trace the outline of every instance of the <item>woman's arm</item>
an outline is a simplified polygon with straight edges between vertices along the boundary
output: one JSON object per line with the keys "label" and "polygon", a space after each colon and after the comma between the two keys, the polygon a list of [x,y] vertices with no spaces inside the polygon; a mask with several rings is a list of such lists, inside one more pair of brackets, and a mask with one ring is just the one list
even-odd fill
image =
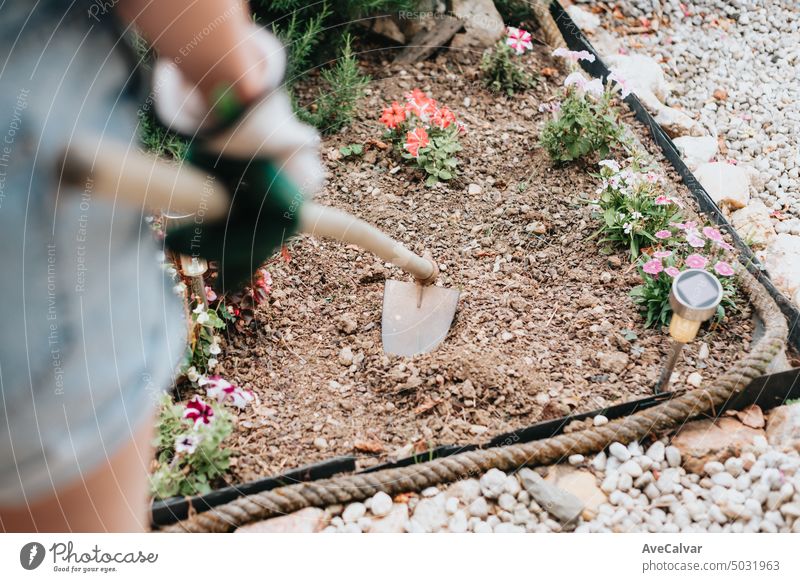
{"label": "woman's arm", "polygon": [[264,68],[269,66],[253,43],[252,35],[253,29],[249,9],[246,0],[121,0],[117,8],[118,14],[127,22],[134,23],[139,31],[157,50],[160,56],[174,60],[186,77],[196,84],[211,102],[219,91],[232,87],[241,104],[246,103],[260,95],[263,90]]}

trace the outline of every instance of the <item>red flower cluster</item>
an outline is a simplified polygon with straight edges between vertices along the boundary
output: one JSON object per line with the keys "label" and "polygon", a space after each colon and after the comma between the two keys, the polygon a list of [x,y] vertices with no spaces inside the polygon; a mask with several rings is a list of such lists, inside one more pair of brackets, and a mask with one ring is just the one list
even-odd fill
{"label": "red flower cluster", "polygon": [[[413,156],[418,157],[420,148],[426,147],[430,142],[428,130],[433,129],[443,130],[455,124],[463,132],[463,127],[457,120],[453,111],[446,106],[440,106],[436,100],[428,96],[418,88],[414,89],[404,95],[405,101],[403,105],[395,101],[383,109],[380,120],[390,132],[405,131],[405,138],[403,142],[403,148]],[[403,126],[412,121],[414,117],[422,123],[412,129]]]}

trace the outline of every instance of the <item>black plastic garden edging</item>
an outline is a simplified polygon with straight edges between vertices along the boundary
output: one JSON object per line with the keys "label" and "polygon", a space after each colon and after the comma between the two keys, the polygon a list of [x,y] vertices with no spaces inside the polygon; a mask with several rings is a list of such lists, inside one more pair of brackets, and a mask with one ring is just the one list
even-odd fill
{"label": "black plastic garden edging", "polygon": [[[744,242],[697,179],[685,164],[671,139],[644,107],[636,95],[632,93],[624,100],[634,114],[637,120],[647,126],[655,143],[659,146],[666,158],[681,177],[684,183],[698,203],[701,210],[713,218],[715,223],[725,228],[730,234],[739,253],[739,259],[768,291],[786,317],[789,328],[789,343],[800,350],[800,310],[780,291],[775,287],[764,268],[750,249]],[[610,71],[586,37],[557,0],[553,0],[550,11],[570,50],[586,50],[595,56],[595,62],[580,61],[582,66],[591,76],[602,79],[605,84]]]}

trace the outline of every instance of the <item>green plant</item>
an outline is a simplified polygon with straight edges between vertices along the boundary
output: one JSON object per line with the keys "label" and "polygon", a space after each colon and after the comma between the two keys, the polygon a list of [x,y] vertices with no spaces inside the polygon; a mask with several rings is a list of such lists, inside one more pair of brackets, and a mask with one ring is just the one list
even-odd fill
{"label": "green plant", "polygon": [[362,144],[354,143],[339,148],[339,152],[346,158],[352,156],[359,156],[363,155],[364,149]]}
{"label": "green plant", "polygon": [[[198,397],[193,398],[187,406],[174,403],[168,395],[164,395],[159,410],[155,443],[156,451],[156,466],[151,476],[151,490],[154,496],[161,499],[177,495],[187,496],[207,493],[211,491],[215,481],[225,474],[230,464],[230,451],[222,446],[223,441],[232,433],[233,427],[232,417],[223,407],[207,404]],[[209,422],[196,421],[186,411],[192,412],[197,408]]]}
{"label": "green plant", "polygon": [[522,91],[532,86],[534,82],[533,76],[524,71],[516,61],[515,57],[517,53],[502,39],[494,48],[488,50],[483,55],[480,67],[487,87],[494,92],[504,92],[512,97],[515,92]]}
{"label": "green plant", "polygon": [[[315,49],[323,39],[324,23],[332,14],[325,0],[316,6],[314,11],[303,11],[301,3],[289,2],[271,2],[274,9],[281,10],[281,5],[291,12],[277,18],[272,24],[273,32],[283,41],[287,51],[287,68],[285,76],[288,86],[292,85],[312,67],[312,57]],[[294,8],[294,4],[301,5]]]}
{"label": "green plant", "polygon": [[617,113],[611,102],[611,94],[607,91],[594,98],[575,89],[568,89],[565,97],[556,112],[557,117],[546,122],[540,138],[540,143],[554,161],[561,163],[573,161],[595,153],[602,158],[606,158],[612,148],[622,143],[623,130],[617,120]]}
{"label": "green plant", "polygon": [[628,249],[632,260],[638,256],[641,249],[658,242],[655,233],[667,228],[670,223],[680,220],[680,212],[676,202],[664,194],[664,179],[654,172],[640,172],[634,163],[633,168],[622,170],[614,160],[602,160],[599,177],[603,180],[598,191],[600,195],[596,202],[601,222],[601,226],[594,236],[602,236],[600,242]]}
{"label": "green plant", "polygon": [[327,86],[321,89],[314,104],[315,110],[302,116],[323,132],[332,133],[349,124],[354,117],[360,100],[364,94],[364,90],[370,79],[359,72],[358,62],[352,51],[352,41],[350,35],[344,35],[344,46],[341,56],[337,59],[336,64],[322,72],[322,78]]}
{"label": "green plant", "polygon": [[191,312],[192,319],[194,323],[187,347],[187,355],[184,366],[184,372],[190,375],[194,373],[201,374],[209,373],[216,365],[216,356],[220,354],[219,338],[214,332],[225,328],[228,321],[234,318],[222,301],[216,308],[212,307],[206,308],[202,302],[198,302]]}

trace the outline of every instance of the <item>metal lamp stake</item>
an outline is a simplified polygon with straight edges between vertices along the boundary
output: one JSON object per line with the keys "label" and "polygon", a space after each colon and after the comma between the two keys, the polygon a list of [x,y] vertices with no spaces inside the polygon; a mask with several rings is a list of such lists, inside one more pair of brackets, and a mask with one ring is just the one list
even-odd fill
{"label": "metal lamp stake", "polygon": [[670,354],[655,388],[656,394],[666,391],[669,386],[672,374],[685,344],[691,342],[697,335],[700,325],[715,314],[723,295],[723,290],[718,278],[703,269],[690,269],[682,272],[674,278],[670,292],[669,300],[673,313],[669,329],[673,342]]}

